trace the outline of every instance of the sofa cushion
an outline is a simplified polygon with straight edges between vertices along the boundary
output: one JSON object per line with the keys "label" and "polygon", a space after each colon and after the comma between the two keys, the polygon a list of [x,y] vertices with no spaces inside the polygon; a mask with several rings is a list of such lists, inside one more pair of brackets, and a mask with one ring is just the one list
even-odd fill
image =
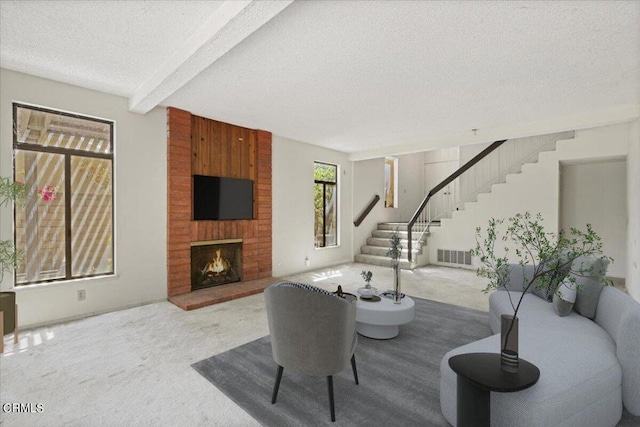
{"label": "sofa cushion", "polygon": [[[533,288],[532,293],[537,296],[548,302],[551,302],[555,291],[560,284],[568,274],[571,268],[569,264],[553,272],[547,273],[549,280],[547,284],[543,286],[540,281],[536,280],[532,286]],[[563,261],[554,259],[547,262],[552,268],[555,264]],[[540,263],[544,272],[547,268],[544,263]]]}
{"label": "sofa cushion", "polygon": [[[599,296],[604,286],[602,280],[606,273],[609,261],[605,259],[592,257],[580,257],[574,261],[571,268],[574,273],[569,274],[575,279],[578,290],[574,307],[577,312],[586,317],[592,319],[595,317]],[[585,272],[581,275],[576,273],[581,271]]]}
{"label": "sofa cushion", "polygon": [[[509,264],[502,268],[508,268],[509,274],[507,278],[507,283],[502,284],[505,288],[501,287],[497,290],[505,290],[522,292],[524,288],[525,284],[527,284],[534,273],[534,269],[532,265]],[[531,292],[532,291],[531,287],[527,292]]]}
{"label": "sofa cushion", "polygon": [[537,287],[534,283],[533,287],[532,294],[543,300],[547,302],[551,302],[551,297],[552,299],[553,292],[550,288],[550,286],[548,287],[541,288]]}

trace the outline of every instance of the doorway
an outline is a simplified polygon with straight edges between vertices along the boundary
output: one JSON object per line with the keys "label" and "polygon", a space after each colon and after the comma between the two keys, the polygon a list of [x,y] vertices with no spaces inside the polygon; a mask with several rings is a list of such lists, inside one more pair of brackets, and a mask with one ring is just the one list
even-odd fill
{"label": "doorway", "polygon": [[[457,198],[456,200],[457,190],[457,183],[453,182],[434,195],[429,203],[430,217],[433,220],[438,220],[442,218],[449,218],[452,211],[456,208]],[[425,195],[437,185],[457,170],[459,166],[459,160],[452,160],[450,161],[445,161],[425,163],[424,174],[425,172]]]}
{"label": "doorway", "polygon": [[587,223],[591,224],[594,230],[602,239],[604,253],[616,261],[608,266],[607,276],[617,278],[624,278],[626,274],[627,213],[626,198],[626,158],[617,158],[584,163],[562,163],[560,167],[560,218],[559,225],[561,229],[568,230],[572,227],[585,231]]}

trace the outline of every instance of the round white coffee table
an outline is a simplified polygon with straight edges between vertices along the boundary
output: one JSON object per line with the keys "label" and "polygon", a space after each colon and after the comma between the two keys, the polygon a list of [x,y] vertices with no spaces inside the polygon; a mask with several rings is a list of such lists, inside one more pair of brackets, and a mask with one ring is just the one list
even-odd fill
{"label": "round white coffee table", "polygon": [[379,302],[370,302],[358,298],[357,304],[356,323],[356,329],[359,334],[369,338],[380,339],[390,339],[396,337],[399,333],[399,326],[411,322],[415,316],[415,303],[410,297],[406,296],[401,300],[401,304],[395,304],[392,299],[383,296]]}

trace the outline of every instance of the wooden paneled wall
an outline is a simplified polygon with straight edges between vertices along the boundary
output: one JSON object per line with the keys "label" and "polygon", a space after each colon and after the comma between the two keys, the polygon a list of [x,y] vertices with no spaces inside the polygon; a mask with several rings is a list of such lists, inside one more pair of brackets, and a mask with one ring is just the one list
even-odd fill
{"label": "wooden paneled wall", "polygon": [[[271,161],[272,147],[272,137],[270,132],[249,129],[192,115],[188,112],[169,107],[167,111],[168,119],[168,220],[167,240],[168,244],[168,290],[169,296],[190,292],[190,244],[194,241],[243,238],[243,263],[242,280],[247,281],[271,276],[272,268],[271,182],[272,178]],[[193,174],[251,179],[254,181],[254,220],[217,221],[192,221],[191,188]]]}
{"label": "wooden paneled wall", "polygon": [[256,131],[249,129],[217,121],[196,116],[192,116],[192,161],[191,165],[193,174],[211,176],[220,176],[256,180]]}

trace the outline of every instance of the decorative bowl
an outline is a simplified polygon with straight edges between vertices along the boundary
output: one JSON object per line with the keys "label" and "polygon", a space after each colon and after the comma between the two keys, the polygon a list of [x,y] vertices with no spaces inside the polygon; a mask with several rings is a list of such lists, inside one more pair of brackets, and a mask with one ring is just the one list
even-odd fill
{"label": "decorative bowl", "polygon": [[358,289],[358,293],[362,296],[360,297],[367,299],[377,295],[377,288],[372,287],[368,288],[364,287]]}

